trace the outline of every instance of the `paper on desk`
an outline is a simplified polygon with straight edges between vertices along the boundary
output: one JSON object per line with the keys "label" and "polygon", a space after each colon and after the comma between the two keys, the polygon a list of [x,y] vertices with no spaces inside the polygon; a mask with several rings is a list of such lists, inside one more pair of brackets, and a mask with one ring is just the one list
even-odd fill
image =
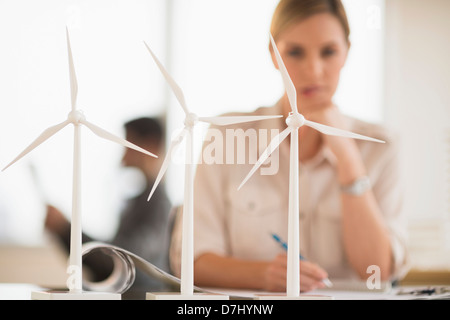
{"label": "paper on desk", "polygon": [[137,255],[122,248],[101,242],[90,242],[83,245],[82,252],[83,256],[98,250],[112,257],[114,265],[111,275],[106,279],[100,282],[92,282],[86,279],[83,279],[83,288],[89,291],[95,291],[121,293],[125,292],[131,287],[135,280],[137,268],[150,277],[158,279],[167,284],[177,287],[179,287],[180,281],[178,278],[164,271],[148,261]]}
{"label": "paper on desk", "polygon": [[353,279],[333,279],[333,288],[324,288],[320,290],[336,291],[357,292],[385,293],[391,292],[392,286],[390,281],[383,281],[377,286],[373,287],[369,287],[366,281],[359,280]]}
{"label": "paper on desk", "polygon": [[[136,274],[136,268],[148,276],[159,280],[168,285],[174,290],[180,291],[181,280],[159,268],[150,262],[137,255],[122,248],[112,245],[100,242],[90,242],[83,245],[82,250],[82,256],[86,255],[95,251],[100,251],[112,257],[114,264],[113,271],[109,277],[103,281],[99,282],[91,282],[83,278],[83,289],[90,291],[108,292],[119,293],[121,294],[127,291],[133,285]],[[255,296],[255,292],[251,293],[249,292],[237,291],[230,295],[230,299],[250,299]],[[194,286],[194,291],[200,293],[208,293],[213,294],[222,292],[219,290],[201,288]],[[148,288],[150,292],[153,288]]]}
{"label": "paper on desk", "polygon": [[[136,268],[145,274],[171,286],[175,290],[179,290],[181,281],[176,277],[155,266],[155,265],[131,252],[119,247],[100,242],[90,242],[83,245],[82,250],[83,256],[97,250],[111,256],[114,262],[114,268],[112,273],[109,278],[101,282],[90,282],[84,278],[83,283],[84,290],[94,291],[120,293],[124,293],[131,287],[134,282],[136,274]],[[312,295],[324,295],[331,296],[337,300],[383,300],[450,299],[450,287],[447,291],[432,295],[422,295],[406,294],[417,287],[402,287],[396,288],[385,282],[379,289],[371,290],[367,288],[365,282],[343,281],[333,279],[334,287],[331,289],[325,288],[306,293]],[[246,290],[238,290],[211,288],[204,288],[194,287],[194,292],[209,293],[223,293],[229,295],[230,299],[253,299],[263,294],[274,294],[262,292]]]}

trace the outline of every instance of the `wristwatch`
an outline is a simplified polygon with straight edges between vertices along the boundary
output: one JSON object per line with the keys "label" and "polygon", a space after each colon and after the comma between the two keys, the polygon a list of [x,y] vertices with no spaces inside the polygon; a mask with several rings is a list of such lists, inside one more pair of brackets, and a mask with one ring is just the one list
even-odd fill
{"label": "wristwatch", "polygon": [[359,196],[363,194],[368,190],[372,187],[371,186],[370,179],[366,176],[357,179],[352,183],[348,185],[342,186],[341,187],[341,191],[347,194],[353,195],[355,196]]}

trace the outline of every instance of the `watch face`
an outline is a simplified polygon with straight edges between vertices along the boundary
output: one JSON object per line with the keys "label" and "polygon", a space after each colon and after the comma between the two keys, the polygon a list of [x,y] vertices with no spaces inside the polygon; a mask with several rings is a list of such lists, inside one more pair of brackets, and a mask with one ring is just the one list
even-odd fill
{"label": "watch face", "polygon": [[371,187],[369,178],[368,177],[364,177],[357,180],[352,184],[344,188],[343,189],[344,192],[354,195],[361,195]]}
{"label": "watch face", "polygon": [[363,181],[359,181],[355,186],[355,192],[359,194],[363,192],[364,190],[364,186],[365,188]]}

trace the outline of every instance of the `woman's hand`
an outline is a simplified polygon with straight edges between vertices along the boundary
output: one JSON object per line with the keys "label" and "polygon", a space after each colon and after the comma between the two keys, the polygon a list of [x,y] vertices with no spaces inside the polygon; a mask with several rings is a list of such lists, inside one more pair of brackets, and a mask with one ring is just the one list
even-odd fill
{"label": "woman's hand", "polygon": [[[267,266],[265,274],[265,290],[270,291],[275,291],[277,292],[286,291],[287,271],[287,254],[280,254]],[[312,262],[304,261],[300,261],[300,288],[302,292],[310,291],[318,288],[322,288],[326,285],[321,281],[328,276],[325,270]]]}
{"label": "woman's hand", "polygon": [[[343,137],[321,134],[324,142],[329,148],[335,156],[337,160],[339,180],[341,184],[348,184],[357,178],[365,175],[366,171],[362,161],[361,155],[354,139]],[[347,120],[335,105],[330,104],[305,114],[305,118],[312,121],[332,127],[348,131],[352,131]],[[309,130],[315,130],[311,128],[305,127]]]}
{"label": "woman's hand", "polygon": [[[335,105],[330,104],[324,107],[319,108],[307,114],[305,114],[305,118],[311,121],[319,123],[328,126],[348,131],[351,130],[347,120]],[[335,154],[338,159],[344,157],[348,149],[352,148],[353,139],[322,134],[325,143],[330,147],[331,151]]]}

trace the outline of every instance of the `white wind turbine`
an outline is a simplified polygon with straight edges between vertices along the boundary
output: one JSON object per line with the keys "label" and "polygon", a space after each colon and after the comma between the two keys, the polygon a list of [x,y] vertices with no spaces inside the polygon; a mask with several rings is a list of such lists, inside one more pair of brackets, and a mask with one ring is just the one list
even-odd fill
{"label": "white wind turbine", "polygon": [[307,120],[298,111],[296,90],[294,85],[283,62],[272,35],[270,35],[271,42],[289,101],[292,111],[286,119],[287,128],[274,138],[262,154],[249,173],[238,188],[239,191],[245,183],[289,135],[291,135],[290,148],[290,165],[289,188],[288,240],[287,287],[287,297],[299,297],[300,293],[300,289],[299,242],[299,157],[298,152],[299,146],[298,135],[298,131],[301,126],[305,125],[315,129],[324,134],[366,140],[383,143],[383,141],[328,126]]}
{"label": "white wind turbine", "polygon": [[182,237],[181,281],[181,297],[189,297],[193,295],[193,194],[194,186],[193,165],[194,161],[193,156],[193,143],[192,141],[193,129],[198,121],[221,126],[283,117],[278,115],[272,116],[240,116],[218,117],[199,117],[195,114],[189,111],[186,104],[183,92],[163,66],[147,44],[144,42],[148,50],[151,55],[170,86],[185,113],[184,127],[182,131],[172,139],[165,159],[162,165],[148,198],[150,199],[168,167],[172,153],[177,146],[186,138],[185,171],[184,199],[183,208]]}
{"label": "white wind turbine", "polygon": [[[69,33],[66,27],[70,82],[71,96],[71,109],[66,120],[54,126],[48,128],[11,162],[2,171],[6,170],[9,167],[72,122],[74,129],[73,169],[72,211],[71,222],[71,232],[69,265],[67,271],[70,275],[67,281],[70,295],[62,298],[76,298],[78,294],[82,294],[82,246],[81,199],[81,162],[80,149],[81,143],[80,138],[80,125],[84,125],[99,137],[139,151],[153,157],[157,156],[121,138],[116,136],[93,124],[87,121],[82,111],[78,109],[76,104],[78,88],[76,76],[70,44]],[[103,295],[99,297],[104,299],[108,295]],[[85,294],[82,298],[86,298]]]}

